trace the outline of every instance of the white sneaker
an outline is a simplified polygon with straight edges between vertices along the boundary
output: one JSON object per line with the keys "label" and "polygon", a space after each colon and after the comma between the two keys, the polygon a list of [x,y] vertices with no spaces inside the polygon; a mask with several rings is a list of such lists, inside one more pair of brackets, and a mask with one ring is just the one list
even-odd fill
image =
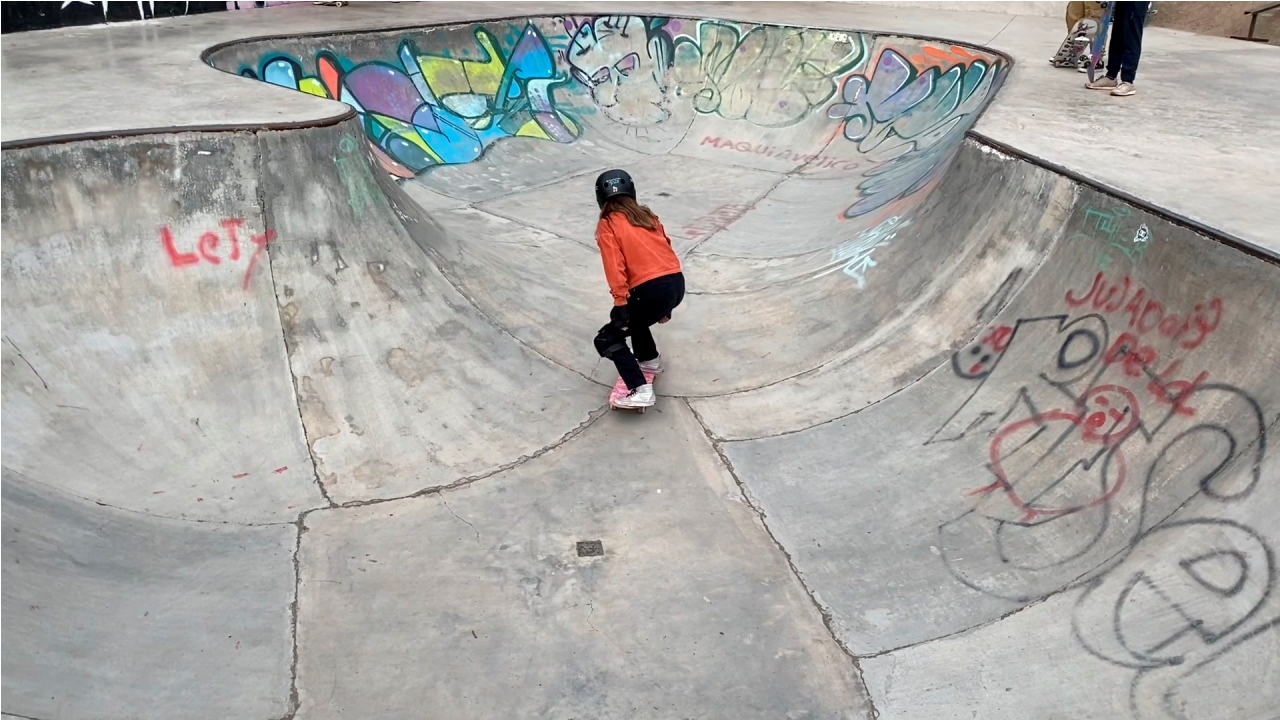
{"label": "white sneaker", "polygon": [[1119,84],[1115,78],[1103,76],[1090,83],[1086,83],[1086,88],[1090,89],[1109,90],[1113,90],[1117,88]]}
{"label": "white sneaker", "polygon": [[664,370],[660,356],[648,361],[639,362],[639,365],[642,371],[657,374],[661,374]]}
{"label": "white sneaker", "polygon": [[637,388],[628,395],[621,398],[616,401],[616,406],[624,408],[643,408],[655,405],[655,396],[652,384],[646,384]]}
{"label": "white sneaker", "polygon": [[1109,93],[1113,96],[1131,96],[1136,93],[1136,89],[1132,83],[1121,82]]}

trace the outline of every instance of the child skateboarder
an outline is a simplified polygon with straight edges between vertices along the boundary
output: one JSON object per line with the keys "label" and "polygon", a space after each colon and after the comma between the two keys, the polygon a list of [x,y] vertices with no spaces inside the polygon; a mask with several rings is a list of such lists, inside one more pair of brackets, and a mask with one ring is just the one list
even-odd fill
{"label": "child skateboarder", "polygon": [[[593,341],[599,356],[613,360],[630,393],[615,402],[620,407],[641,409],[655,403],[653,387],[645,376],[663,372],[660,357],[650,330],[652,324],[669,322],[673,310],[682,302],[686,286],[680,262],[658,217],[646,206],[638,204],[633,179],[623,170],[608,170],[597,178],[595,189],[600,212],[596,236],[613,302],[609,323],[601,328]],[[627,336],[631,338],[631,349],[626,342]]]}

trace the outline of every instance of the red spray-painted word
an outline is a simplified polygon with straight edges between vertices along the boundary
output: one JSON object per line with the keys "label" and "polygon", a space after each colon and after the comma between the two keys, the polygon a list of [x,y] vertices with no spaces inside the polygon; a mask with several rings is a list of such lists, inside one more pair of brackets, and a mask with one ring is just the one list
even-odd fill
{"label": "red spray-painted word", "polygon": [[1090,302],[1095,310],[1107,313],[1123,312],[1129,315],[1128,326],[1140,336],[1157,329],[1161,335],[1172,339],[1186,349],[1196,349],[1220,325],[1223,309],[1222,299],[1216,297],[1207,303],[1199,303],[1184,317],[1168,312],[1162,303],[1149,296],[1146,290],[1125,276],[1120,284],[1108,281],[1104,273],[1098,272],[1091,286],[1083,295],[1077,295],[1071,290],[1066,291],[1065,300],[1069,306],[1078,307]]}
{"label": "red spray-painted word", "polygon": [[811,154],[803,155],[786,148],[779,148],[769,145],[744,141],[736,141],[709,136],[704,136],[699,145],[711,145],[718,148],[730,149],[738,152],[758,155],[783,160],[789,160],[804,163],[816,168],[823,168],[853,170],[860,166],[857,161],[836,158],[818,154]]}
{"label": "red spray-painted word", "polygon": [[681,233],[687,238],[698,238],[710,235],[723,229],[743,215],[750,207],[746,205],[728,204],[717,208],[711,213],[695,220],[682,228]]}
{"label": "red spray-painted word", "polygon": [[1158,353],[1153,347],[1142,343],[1138,337],[1126,331],[1118,337],[1103,358],[1107,364],[1120,364],[1125,374],[1131,377],[1140,377],[1146,374],[1151,378],[1146,387],[1159,403],[1170,405],[1177,414],[1193,417],[1197,412],[1187,404],[1192,394],[1209,376],[1208,371],[1201,371],[1193,381],[1169,379],[1181,370],[1182,360],[1174,360],[1162,372],[1151,372],[1147,369],[1154,367],[1158,359]]}
{"label": "red spray-painted word", "polygon": [[[169,226],[162,226],[159,231],[163,245],[173,266],[182,267],[196,265],[203,261],[209,264],[218,265],[225,259],[235,263],[241,259],[241,244],[240,233],[246,223],[241,217],[221,220],[221,225],[228,241],[226,254],[218,252],[224,236],[215,231],[207,231],[198,238],[194,251],[183,252],[179,250],[173,232]],[[261,254],[276,235],[275,230],[267,229],[263,233],[252,235],[249,240],[253,248],[248,260],[248,265],[242,283],[244,289],[248,289]]]}

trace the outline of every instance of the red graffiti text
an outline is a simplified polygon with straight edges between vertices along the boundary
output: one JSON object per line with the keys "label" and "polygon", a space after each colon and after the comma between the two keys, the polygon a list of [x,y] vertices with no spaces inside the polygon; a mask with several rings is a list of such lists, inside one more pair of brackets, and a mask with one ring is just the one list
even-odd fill
{"label": "red graffiti text", "polygon": [[[185,243],[181,246],[190,250],[179,249],[179,244],[169,226],[162,226],[159,231],[163,246],[172,265],[177,268],[197,265],[203,262],[212,265],[220,265],[224,260],[234,263],[242,259],[241,236],[246,221],[240,217],[221,220],[222,233],[213,230],[204,232],[192,243]],[[261,254],[276,237],[275,230],[267,229],[262,233],[251,235],[244,253],[249,259],[242,283],[244,290],[248,289]]]}
{"label": "red graffiti text", "polygon": [[1128,326],[1138,337],[1157,329],[1159,334],[1176,342],[1184,349],[1196,349],[1219,327],[1223,310],[1223,301],[1216,297],[1206,303],[1197,303],[1191,312],[1183,316],[1170,312],[1144,288],[1134,282],[1126,275],[1119,284],[1108,280],[1103,272],[1098,272],[1088,290],[1080,295],[1069,289],[1064,298],[1070,307],[1080,307],[1090,302],[1093,309],[1105,313],[1115,313],[1128,316]]}

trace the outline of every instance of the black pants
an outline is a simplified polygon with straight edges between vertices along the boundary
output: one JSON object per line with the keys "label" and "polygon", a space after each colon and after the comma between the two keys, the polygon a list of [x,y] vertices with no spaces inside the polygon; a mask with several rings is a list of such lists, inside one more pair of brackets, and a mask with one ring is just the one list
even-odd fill
{"label": "black pants", "polygon": [[1141,43],[1149,2],[1117,2],[1113,15],[1106,76],[1115,80],[1118,74],[1121,82],[1132,83],[1135,78],[1141,52]]}
{"label": "black pants", "polygon": [[[674,309],[682,302],[685,292],[685,281],[682,273],[675,273],[650,280],[632,289],[627,304],[630,320],[627,330],[623,331],[610,323],[602,328],[595,339],[595,344],[598,354],[614,361],[620,376],[632,391],[646,382],[638,363],[655,359],[659,355],[650,327],[662,320],[670,317]],[[627,348],[626,337],[631,338],[631,348]]]}

